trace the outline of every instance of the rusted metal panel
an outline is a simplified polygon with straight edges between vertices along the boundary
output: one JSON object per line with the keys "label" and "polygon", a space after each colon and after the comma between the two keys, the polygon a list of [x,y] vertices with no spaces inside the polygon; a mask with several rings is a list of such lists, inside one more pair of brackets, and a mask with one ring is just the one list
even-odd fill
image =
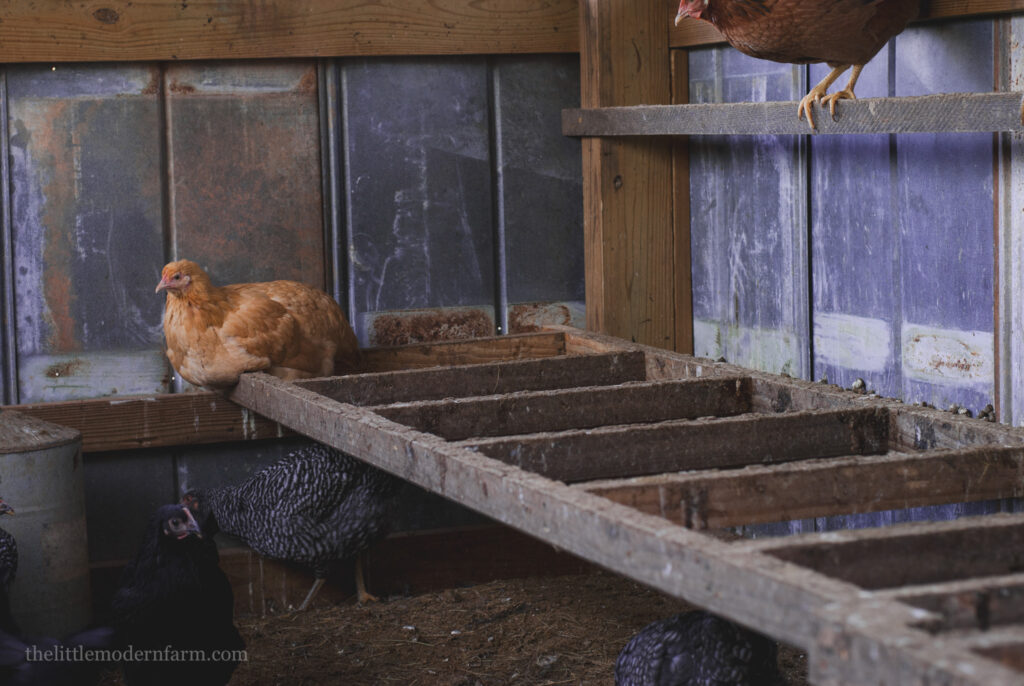
{"label": "rusted metal panel", "polygon": [[[168,65],[164,79],[167,108],[171,250],[175,257],[193,259],[209,270],[216,284],[289,278],[324,288],[324,242],[320,176],[318,99],[316,65],[310,61],[177,64]],[[148,278],[154,285],[159,276],[155,272]]]}
{"label": "rusted metal panel", "polygon": [[[898,136],[895,145],[896,192],[900,274],[903,382],[902,397],[909,401],[924,400],[943,408],[955,403],[977,411],[993,401],[994,385],[994,152],[992,134],[923,134]],[[916,95],[940,92],[990,92],[995,82],[992,20],[975,20],[910,28],[896,39],[895,95]]]}
{"label": "rusted metal panel", "polygon": [[494,244],[491,227],[491,161],[489,138],[486,61],[482,58],[456,59],[455,58],[355,60],[345,63],[343,77],[344,118],[348,145],[347,197],[352,233],[350,255],[353,265],[357,330],[362,341],[382,340],[370,329],[375,313],[413,308],[493,308],[494,282]]}
{"label": "rusted metal panel", "polygon": [[579,139],[562,136],[558,126],[562,108],[580,106],[579,59],[574,55],[498,59],[494,68],[495,107],[498,193],[500,197],[498,222],[503,240],[510,330],[523,330],[524,308],[556,301],[555,307],[581,311],[578,319],[573,311],[565,321],[551,322],[582,326],[584,291],[581,148]]}
{"label": "rusted metal panel", "polygon": [[[801,138],[761,136],[735,137],[708,136],[690,139],[690,193],[695,354],[716,358],[723,355],[730,361],[753,368],[802,376],[810,374],[809,354],[805,180]],[[690,51],[690,103],[794,100],[801,93],[799,68],[748,58],[730,47]]]}
{"label": "rusted metal panel", "polygon": [[[17,341],[21,402],[93,395],[154,392],[165,389],[165,375],[159,366],[147,363],[160,337],[160,303],[152,297],[152,280],[162,264],[158,73],[156,66],[15,67],[8,70],[9,115]],[[125,355],[119,366],[125,371],[115,380],[104,375],[110,355]],[[59,377],[52,371],[59,367],[68,373]]]}

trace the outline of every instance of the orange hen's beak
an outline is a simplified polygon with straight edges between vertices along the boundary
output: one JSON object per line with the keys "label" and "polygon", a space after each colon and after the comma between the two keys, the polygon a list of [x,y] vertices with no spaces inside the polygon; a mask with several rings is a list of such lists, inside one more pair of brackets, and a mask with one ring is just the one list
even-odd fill
{"label": "orange hen's beak", "polygon": [[170,284],[168,279],[165,275],[158,284],[155,290],[155,293],[159,293],[162,290],[166,290]]}

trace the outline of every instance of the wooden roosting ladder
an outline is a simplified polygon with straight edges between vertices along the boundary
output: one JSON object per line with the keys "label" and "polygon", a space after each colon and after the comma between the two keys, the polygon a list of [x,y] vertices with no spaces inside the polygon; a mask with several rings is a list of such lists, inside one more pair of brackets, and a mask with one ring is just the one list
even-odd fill
{"label": "wooden roosting ladder", "polygon": [[[811,682],[819,684],[1007,684],[1024,682],[1024,515],[999,514],[942,522],[753,539],[723,536],[723,527],[1021,496],[1024,479],[1024,431],[787,377],[764,374],[569,328],[534,334],[409,347],[402,351],[403,369],[289,383],[264,374],[244,374],[231,399],[253,411],[588,560],[807,650]],[[380,369],[394,369],[383,356],[376,357]]]}

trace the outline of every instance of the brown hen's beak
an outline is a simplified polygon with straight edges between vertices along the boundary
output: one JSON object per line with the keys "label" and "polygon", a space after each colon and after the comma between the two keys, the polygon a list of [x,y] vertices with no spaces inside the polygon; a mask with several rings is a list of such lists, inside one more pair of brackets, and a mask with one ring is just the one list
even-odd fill
{"label": "brown hen's beak", "polygon": [[161,290],[165,290],[169,287],[169,282],[167,278],[163,277],[155,289],[155,293],[159,293]]}
{"label": "brown hen's beak", "polygon": [[685,15],[680,11],[676,16],[674,22],[675,25],[678,26],[686,15]]}

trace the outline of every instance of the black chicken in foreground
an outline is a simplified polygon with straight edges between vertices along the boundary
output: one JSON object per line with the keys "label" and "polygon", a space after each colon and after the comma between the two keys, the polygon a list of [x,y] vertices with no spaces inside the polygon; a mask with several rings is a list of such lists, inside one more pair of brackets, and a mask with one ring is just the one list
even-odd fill
{"label": "black chicken in foreground", "polygon": [[87,652],[114,649],[114,629],[109,627],[97,627],[80,632],[62,641],[50,638],[21,638],[0,630],[0,686],[85,686],[99,682],[100,672],[107,664],[94,654]]}
{"label": "black chicken in foreground", "polygon": [[[120,643],[141,658],[124,662],[124,675],[127,686],[221,686],[227,683],[239,661],[244,642],[233,622],[234,599],[230,584],[218,565],[218,553],[212,541],[203,539],[197,523],[187,508],[177,504],[160,507],[150,521],[136,559],[125,568],[120,585],[112,601],[112,614]],[[153,651],[145,656],[139,651]]]}
{"label": "black chicken in foreground", "polygon": [[[312,443],[293,452],[275,464],[260,471],[239,485],[188,491],[182,500],[192,511],[208,536],[221,531],[240,537],[258,554],[271,558],[295,562],[312,568],[316,580],[298,610],[304,610],[319,590],[333,562],[354,558],[387,533],[390,527],[393,504],[399,482],[396,478],[353,457],[319,443]],[[375,599],[365,589],[361,564],[357,561],[356,580],[359,603]]]}
{"label": "black chicken in foreground", "polygon": [[[0,631],[16,634],[20,633],[11,613],[9,592],[17,571],[18,563],[18,553],[17,544],[14,536],[0,527]],[[0,515],[14,515],[14,509],[0,499]]]}
{"label": "black chicken in foreground", "polygon": [[616,686],[784,686],[785,682],[777,666],[777,644],[769,638],[703,611],[695,611],[678,614],[649,624],[631,639],[618,656],[615,668]]}

